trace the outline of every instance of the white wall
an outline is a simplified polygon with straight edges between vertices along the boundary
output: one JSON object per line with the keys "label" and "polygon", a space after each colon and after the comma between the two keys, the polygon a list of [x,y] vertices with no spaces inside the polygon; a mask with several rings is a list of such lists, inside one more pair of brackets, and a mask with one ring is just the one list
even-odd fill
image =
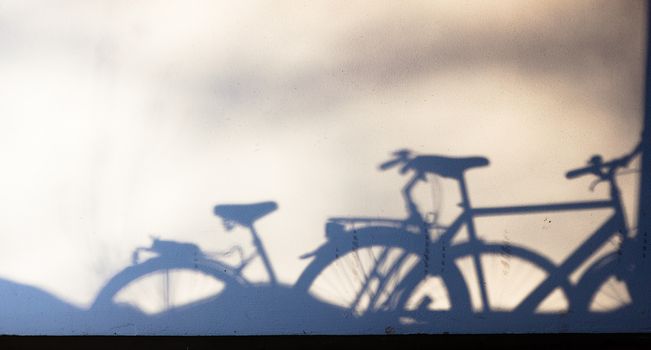
{"label": "white wall", "polygon": [[[455,156],[476,155],[490,158],[490,166],[468,172],[471,200],[479,206],[525,204],[607,198],[607,186],[589,192],[590,178],[567,181],[564,172],[583,165],[594,153],[609,158],[624,154],[637,144],[642,128],[646,9],[643,1],[540,1],[448,2],[412,1],[407,3],[349,2],[266,2],[32,1],[0,1],[0,274],[6,287],[0,332],[24,334],[135,333],[302,333],[289,314],[261,302],[252,312],[270,313],[267,325],[247,328],[216,311],[194,328],[166,321],[155,277],[122,296],[147,317],[119,315],[104,324],[87,310],[110,278],[130,265],[133,250],[151,243],[150,236],[196,244],[206,252],[223,251],[236,244],[251,252],[251,241],[244,229],[229,235],[211,210],[217,204],[275,201],[280,208],[256,225],[281,284],[289,289],[310,261],[299,257],[325,243],[324,223],[333,216],[406,217],[400,190],[408,178],[395,171],[379,172],[378,167],[394,150],[408,148],[420,154]],[[604,222],[610,212],[602,211],[506,216],[477,221],[480,236],[487,241],[519,243],[559,264]],[[518,281],[495,269],[490,302],[499,310],[515,306],[537,283],[535,279]],[[219,292],[224,285],[187,273],[176,280],[178,305]],[[410,332],[398,323],[375,328],[360,322],[332,330],[336,319],[325,319],[307,332],[375,333],[393,329]],[[450,222],[458,211],[455,184],[444,180],[438,189],[444,195],[438,204],[443,222]],[[628,213],[635,214],[638,174],[621,177]],[[426,326],[425,331],[505,331],[497,322],[443,330],[439,323]],[[585,329],[555,318],[528,331]],[[246,278],[268,287],[260,260],[244,271]],[[613,311],[631,302],[624,285],[614,285],[618,300],[602,308]],[[55,305],[62,309],[56,318],[35,322],[31,319]],[[470,286],[475,309],[482,309],[477,288]],[[558,313],[566,303],[561,296],[548,309]],[[329,303],[345,307],[347,301],[320,294]],[[426,207],[429,188],[421,185],[419,198]],[[468,263],[458,262],[468,277],[474,273]],[[607,330],[623,330],[621,322],[604,325]],[[648,323],[627,331],[649,330]],[[250,305],[236,298],[233,305]]]}

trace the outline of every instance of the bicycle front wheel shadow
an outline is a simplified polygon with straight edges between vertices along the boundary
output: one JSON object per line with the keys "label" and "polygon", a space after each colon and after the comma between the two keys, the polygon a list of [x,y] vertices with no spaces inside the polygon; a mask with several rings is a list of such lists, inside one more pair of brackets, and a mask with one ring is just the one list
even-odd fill
{"label": "bicycle front wheel shadow", "polygon": [[636,268],[634,264],[627,263],[625,258],[615,252],[604,256],[596,261],[584,272],[576,286],[576,293],[572,305],[573,313],[580,315],[584,318],[597,317],[601,316],[612,319],[617,315],[621,315],[632,321],[637,316],[644,317],[647,310],[639,304],[645,304],[648,296],[643,283],[644,278]]}

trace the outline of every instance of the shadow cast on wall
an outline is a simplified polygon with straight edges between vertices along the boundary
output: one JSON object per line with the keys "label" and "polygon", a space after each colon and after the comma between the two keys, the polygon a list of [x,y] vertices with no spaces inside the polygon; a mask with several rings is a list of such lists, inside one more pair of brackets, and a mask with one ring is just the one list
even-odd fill
{"label": "shadow cast on wall", "polygon": [[[245,257],[241,247],[235,247],[227,253],[239,252],[239,262],[235,264],[203,252],[196,244],[154,238],[151,247],[135,249],[132,264],[108,280],[89,309],[74,307],[41,290],[9,281],[0,281],[0,298],[5,316],[0,320],[0,331],[4,333],[55,334],[284,334],[307,333],[345,334],[356,333],[533,332],[642,331],[651,326],[648,301],[650,285],[646,263],[646,234],[633,234],[628,227],[616,178],[640,153],[649,154],[643,139],[631,152],[608,162],[595,155],[586,166],[567,172],[566,177],[591,176],[609,186],[609,197],[602,200],[477,208],[471,204],[465,173],[471,169],[488,166],[489,160],[483,157],[454,158],[436,155],[415,155],[407,150],[395,151],[394,158],[378,166],[381,171],[396,167],[410,176],[402,191],[408,215],[406,219],[374,217],[339,217],[329,219],[326,225],[326,243],[301,258],[311,260],[295,284],[287,285],[278,281],[254,222],[278,209],[276,202],[218,205],[213,210],[227,229],[243,228],[250,234],[255,252]],[[475,225],[475,217],[603,209],[610,208],[613,214],[559,264],[530,247],[481,240]],[[512,259],[544,273],[536,285],[511,308],[494,307],[491,299],[490,264]],[[459,185],[462,212],[448,225],[441,225],[435,218],[424,215],[412,195],[415,184],[427,180],[428,175],[451,179]],[[174,302],[174,276],[184,272],[217,282],[222,287],[216,292],[182,303]],[[160,298],[163,308],[153,313],[119,298],[121,292],[155,274],[162,276],[162,283],[155,286],[144,284],[151,298]],[[592,307],[595,300],[612,281],[624,285],[629,301],[610,310],[599,310]],[[619,242],[617,248],[592,260],[576,282],[569,277],[613,237]],[[269,277],[265,282],[251,282],[243,274],[243,270],[258,258]],[[560,293],[566,305],[561,311],[541,311],[541,306],[553,293]],[[463,227],[467,237],[462,240],[455,239]],[[459,261],[468,262],[464,269]]]}
{"label": "shadow cast on wall", "polygon": [[[73,306],[38,288],[0,279],[0,334],[186,334],[415,333],[472,332],[638,332],[651,330],[651,277],[647,255],[651,193],[651,112],[649,108],[649,65],[647,61],[645,125],[640,143],[626,155],[607,161],[595,155],[587,166],[567,172],[567,178],[589,176],[609,186],[609,196],[601,200],[476,208],[471,203],[465,173],[471,169],[488,166],[489,160],[483,157],[454,158],[436,155],[415,155],[408,150],[395,151],[393,159],[380,165],[380,171],[399,166],[401,173],[411,176],[402,190],[407,219],[344,217],[330,218],[326,224],[326,243],[302,257],[311,261],[292,286],[279,282],[254,222],[278,209],[275,202],[215,206],[214,212],[229,229],[238,226],[249,232],[256,251],[251,257],[240,254],[239,263],[233,264],[206,254],[194,243],[155,239],[150,247],[135,249],[133,263],[107,281],[88,310]],[[606,209],[614,212],[559,264],[530,247],[481,240],[474,220],[478,217]],[[492,306],[488,264],[501,259],[514,259],[543,272],[541,280],[509,309]],[[456,181],[461,195],[461,213],[449,226],[423,214],[412,196],[414,185],[425,180],[429,174]],[[640,153],[642,168],[637,232],[633,233],[627,222],[616,177]],[[220,291],[182,304],[173,303],[171,278],[180,270],[218,282]],[[152,313],[118,298],[121,292],[152,274],[164,276],[152,295],[163,300],[160,312]],[[591,305],[606,286],[614,281],[625,287],[629,301],[611,310],[595,310]],[[250,282],[242,273],[248,264],[259,258],[269,278],[264,282]],[[576,281],[571,281],[571,275],[613,237],[619,242],[614,250],[592,261]],[[566,304],[562,311],[544,312],[539,308],[553,293],[560,293]],[[466,240],[455,240],[463,227],[467,233]],[[141,253],[149,254],[149,258],[141,259]]]}

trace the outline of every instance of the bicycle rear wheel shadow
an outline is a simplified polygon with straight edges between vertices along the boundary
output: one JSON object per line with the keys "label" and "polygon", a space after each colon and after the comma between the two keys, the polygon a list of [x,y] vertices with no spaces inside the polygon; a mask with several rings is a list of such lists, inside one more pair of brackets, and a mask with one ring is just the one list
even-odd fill
{"label": "bicycle rear wheel shadow", "polygon": [[[231,265],[214,259],[206,254],[196,244],[154,238],[151,247],[138,248],[133,252],[132,265],[126,268],[110,279],[99,293],[92,306],[91,311],[113,312],[130,310],[133,314],[142,313],[151,316],[190,307],[194,304],[206,303],[231,289],[243,290],[253,285],[242,276],[242,272],[256,255],[244,258],[239,247],[232,248],[240,253],[240,265]],[[238,224],[247,228],[252,232],[255,245],[258,249],[257,255],[261,256],[269,274],[271,284],[276,284],[275,276],[258,235],[253,226],[255,221],[274,211],[278,207],[273,201],[252,204],[238,205],[221,205],[214,207],[215,214],[223,219],[225,227],[229,230]],[[149,258],[141,259],[141,253],[149,253]]]}
{"label": "bicycle rear wheel shadow", "polygon": [[[139,329],[140,334],[175,334],[290,334],[298,331],[343,334],[355,331],[354,320],[346,323],[346,310],[319,301],[289,286],[278,282],[269,259],[254,225],[255,221],[274,211],[278,207],[273,201],[260,203],[219,205],[214,208],[215,214],[223,220],[228,231],[236,226],[247,228],[252,236],[255,252],[248,256],[241,253],[239,264],[229,264],[207,255],[196,244],[157,239],[153,240],[151,247],[135,249],[133,256],[133,264],[116,274],[99,293],[90,310],[89,315],[103,318],[105,327],[100,329],[99,333],[112,333],[109,325],[128,324]],[[250,282],[243,275],[243,271],[255,258],[260,258],[268,273],[268,281]],[[120,334],[133,334],[127,329],[116,331]],[[141,253],[150,253],[152,257],[141,259]],[[205,292],[197,294],[196,289]],[[210,292],[205,294],[206,286]]]}
{"label": "bicycle rear wheel shadow", "polygon": [[[245,283],[235,268],[220,263],[208,257],[194,244],[154,239],[150,248],[138,248],[134,253],[134,264],[124,269],[110,279],[98,294],[92,306],[91,311],[131,310],[150,315],[166,312],[193,303],[201,303],[213,298],[229,286],[243,285]],[[142,251],[148,251],[157,255],[143,261],[138,261],[138,253]]]}

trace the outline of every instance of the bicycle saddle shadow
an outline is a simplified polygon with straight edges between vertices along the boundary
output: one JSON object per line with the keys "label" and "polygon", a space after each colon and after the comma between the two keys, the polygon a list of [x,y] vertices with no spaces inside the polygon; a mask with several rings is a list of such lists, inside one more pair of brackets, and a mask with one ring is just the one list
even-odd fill
{"label": "bicycle saddle shadow", "polygon": [[233,224],[238,224],[245,227],[251,227],[254,222],[274,211],[278,208],[276,202],[270,201],[250,204],[240,204],[218,205],[214,207],[214,214],[223,219],[225,223],[232,225]]}
{"label": "bicycle saddle shadow", "polygon": [[384,163],[379,166],[380,170],[385,170],[402,163],[402,167],[399,172],[403,174],[413,169],[417,174],[425,174],[430,173],[437,174],[443,177],[456,179],[460,178],[463,173],[471,168],[487,166],[490,162],[487,158],[478,156],[470,157],[450,157],[435,155],[413,155],[410,150],[404,149],[393,152],[394,158]]}

